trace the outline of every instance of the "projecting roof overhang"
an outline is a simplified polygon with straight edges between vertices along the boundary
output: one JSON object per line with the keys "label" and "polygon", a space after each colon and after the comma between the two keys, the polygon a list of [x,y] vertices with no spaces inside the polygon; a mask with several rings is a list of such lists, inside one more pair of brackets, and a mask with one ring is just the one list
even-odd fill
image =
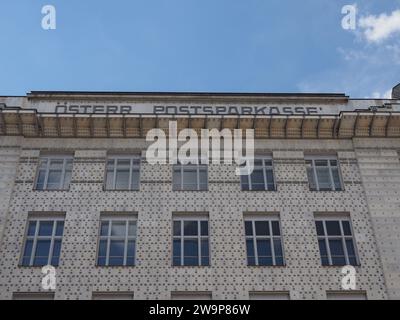
{"label": "projecting roof overhang", "polygon": [[144,138],[149,130],[153,128],[161,128],[168,134],[169,121],[177,121],[178,130],[185,128],[192,128],[198,132],[202,129],[255,129],[255,138],[288,139],[343,139],[357,137],[400,137],[400,112],[367,111],[343,112],[337,115],[166,115],[162,114],[156,115],[148,114],[144,115],[130,114],[88,114],[40,113],[30,109],[4,109],[0,110],[0,135],[13,135],[29,137],[86,138]]}

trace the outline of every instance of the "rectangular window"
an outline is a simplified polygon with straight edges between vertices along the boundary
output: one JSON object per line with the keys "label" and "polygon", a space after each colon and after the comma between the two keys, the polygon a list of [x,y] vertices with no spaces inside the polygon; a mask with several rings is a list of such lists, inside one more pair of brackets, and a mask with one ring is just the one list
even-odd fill
{"label": "rectangular window", "polygon": [[284,259],[282,241],[279,218],[265,218],[245,219],[245,232],[247,256],[249,266],[280,266],[284,265]]}
{"label": "rectangular window", "polygon": [[47,218],[29,219],[28,224],[24,248],[21,265],[24,266],[43,266],[47,265],[58,266],[59,262],[61,247],[64,225],[64,218]]}
{"label": "rectangular window", "polygon": [[173,218],[173,266],[209,266],[209,245],[208,218]]}
{"label": "rectangular window", "polygon": [[275,183],[273,167],[273,163],[271,158],[256,158],[254,161],[254,168],[253,172],[249,175],[241,175],[241,185],[242,191],[272,191],[276,190]]}
{"label": "rectangular window", "polygon": [[68,189],[71,181],[73,158],[70,156],[63,156],[51,156],[41,157],[39,161],[38,173],[36,180],[36,190],[64,190]]}
{"label": "rectangular window", "polygon": [[204,191],[208,189],[208,166],[201,164],[189,164],[185,165],[179,164],[173,165],[173,191]]}
{"label": "rectangular window", "polygon": [[36,292],[34,293],[30,292],[25,293],[15,292],[12,297],[13,300],[54,300],[54,293],[48,293]]}
{"label": "rectangular window", "polygon": [[350,221],[348,218],[339,218],[325,219],[319,218],[315,221],[322,266],[331,266],[358,265],[358,259]]}
{"label": "rectangular window", "polygon": [[136,217],[132,218],[122,217],[102,217],[100,224],[100,233],[98,249],[98,253],[97,266],[135,266],[135,261],[136,235],[137,221]]}
{"label": "rectangular window", "polygon": [[312,157],[307,157],[305,160],[310,190],[315,191],[339,191],[343,190],[343,188],[341,176],[338,161],[336,158]]}
{"label": "rectangular window", "polygon": [[342,292],[336,291],[338,292],[332,291],[326,293],[327,297],[327,300],[367,300],[367,297],[366,292],[361,291],[357,292]]}
{"label": "rectangular window", "polygon": [[136,157],[122,156],[108,158],[107,162],[106,175],[105,190],[139,190],[140,174],[140,158]]}

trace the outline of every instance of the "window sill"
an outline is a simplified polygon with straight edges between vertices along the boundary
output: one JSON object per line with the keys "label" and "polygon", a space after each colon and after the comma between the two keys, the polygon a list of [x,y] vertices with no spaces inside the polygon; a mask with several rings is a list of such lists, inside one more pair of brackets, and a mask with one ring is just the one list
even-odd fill
{"label": "window sill", "polygon": [[70,188],[64,189],[35,189],[34,187],[33,191],[42,192],[69,192],[70,190]]}

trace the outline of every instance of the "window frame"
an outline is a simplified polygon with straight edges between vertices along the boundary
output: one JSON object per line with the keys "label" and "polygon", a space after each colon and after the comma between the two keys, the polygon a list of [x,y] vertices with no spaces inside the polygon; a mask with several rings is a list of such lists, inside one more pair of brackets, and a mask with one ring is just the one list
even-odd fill
{"label": "window frame", "polygon": [[[209,185],[209,179],[208,168],[209,168],[208,164],[204,164],[199,162],[197,163],[192,163],[184,164],[178,163],[173,165],[172,168],[172,190],[175,191],[208,191]],[[196,169],[196,188],[190,189],[184,189],[184,173],[185,169]],[[205,168],[206,175],[205,188],[201,190],[200,175],[201,168]],[[181,168],[180,169],[180,179],[179,188],[175,188],[176,184],[174,184],[174,175],[177,167]]]}
{"label": "window frame", "polygon": [[[96,261],[96,267],[132,267],[136,266],[137,235],[138,229],[138,220],[137,216],[122,216],[113,217],[107,216],[100,217],[99,225],[98,238],[97,250]],[[124,240],[124,250],[123,265],[109,265],[110,251],[110,246],[111,240]],[[112,222],[125,222],[125,237],[119,236],[111,236],[111,230]],[[99,264],[99,260],[100,246],[101,240],[107,240],[106,248],[105,265]],[[128,241],[131,241],[134,240],[134,248],[133,265],[127,265],[128,251]],[[108,231],[106,236],[101,236],[101,229],[103,221],[108,221]],[[135,222],[136,227],[135,232],[135,236],[129,236],[129,222]]]}
{"label": "window frame", "polygon": [[[60,264],[61,253],[64,234],[65,222],[65,216],[53,216],[45,217],[41,216],[37,217],[32,216],[34,217],[29,217],[26,226],[25,234],[23,244],[20,260],[19,266],[24,267],[41,267],[47,265],[51,265],[57,268]],[[50,244],[49,253],[47,259],[47,263],[43,265],[34,265],[33,263],[36,256],[35,253],[37,245],[37,240],[50,240]],[[52,232],[51,236],[38,236],[41,221],[52,221],[53,223]],[[60,252],[59,259],[57,265],[52,265],[51,260],[53,259],[54,247],[55,240],[61,240],[60,248]],[[24,264],[23,262],[26,245],[28,240],[32,240],[32,246],[31,253],[29,259],[29,264]],[[59,221],[63,221],[63,232],[61,236],[57,236],[56,233],[57,225]],[[28,236],[30,222],[35,222],[35,234],[32,236]]]}
{"label": "window frame", "polygon": [[[315,189],[311,188],[311,183],[308,181],[309,185],[309,189],[312,191],[317,191],[321,192],[328,191],[334,191],[339,192],[345,190],[344,183],[342,176],[340,162],[337,156],[329,155],[325,156],[321,155],[314,156],[310,155],[309,156],[305,156],[304,161],[305,159],[306,170],[307,171],[307,161],[311,161],[312,172],[316,187]],[[321,190],[319,184],[318,177],[316,169],[315,161],[319,160],[326,160],[327,164],[326,168],[328,168],[329,175],[331,188],[330,190]],[[340,190],[336,190],[332,172],[332,168],[337,168],[338,172],[339,179],[340,185]],[[331,165],[332,160],[336,161],[337,163],[336,167]],[[307,172],[306,173],[308,180],[309,180]]]}
{"label": "window frame", "polygon": [[[55,155],[43,155],[39,157],[37,170],[35,179],[34,190],[39,191],[62,191],[69,190],[72,179],[73,168],[74,162],[74,158],[72,155],[64,154]],[[59,187],[55,189],[48,189],[48,178],[50,170],[50,165],[52,160],[63,160],[63,163],[61,171],[61,178],[59,183]],[[38,180],[40,175],[41,167],[41,163],[43,160],[47,160],[45,172],[45,178],[43,184],[43,189],[38,189]],[[71,178],[70,182],[67,187],[64,187],[66,173],[67,160],[71,160]]]}
{"label": "window frame", "polygon": [[[281,222],[279,216],[259,216],[261,217],[253,216],[249,216],[243,218],[244,224],[244,230],[246,253],[247,267],[281,267],[286,266],[285,251],[282,230]],[[271,247],[272,265],[260,265],[258,260],[259,260],[257,245],[257,239],[265,240],[269,240]],[[262,236],[257,236],[256,233],[255,221],[268,221],[270,235]],[[274,244],[274,239],[280,239],[282,251],[282,265],[276,263],[276,258]],[[249,265],[249,256],[247,250],[247,240],[250,239],[253,241],[255,264],[253,265]],[[278,222],[280,235],[278,236],[273,235],[272,224],[273,220]],[[252,235],[246,235],[246,222],[252,222]]]}
{"label": "window frame", "polygon": [[[257,160],[261,160],[263,165],[259,166],[255,166],[254,164],[254,169],[259,168],[257,169],[262,168],[263,172],[264,188],[263,190],[253,190],[252,186],[251,175],[252,174],[242,176],[240,177],[240,181],[241,191],[251,191],[255,192],[259,191],[263,192],[264,191],[277,191],[277,185],[276,181],[275,170],[274,161],[272,156],[255,156],[254,158],[254,162]],[[268,187],[267,173],[267,169],[271,169],[272,171],[273,183],[273,189],[269,190]],[[243,183],[242,178],[246,176],[249,188],[248,190],[247,190],[243,188]],[[267,166],[265,162],[267,161],[271,161],[271,166]]]}
{"label": "window frame", "polygon": [[[350,217],[345,216],[341,217],[325,217],[319,216],[314,218],[315,231],[317,235],[317,241],[318,249],[320,253],[320,261],[322,266],[327,267],[338,267],[348,265],[357,266],[361,266],[356,242],[354,234],[353,226]],[[329,240],[341,240],[342,245],[344,254],[345,262],[343,265],[333,264],[332,261],[331,248],[330,250]],[[340,235],[327,235],[326,221],[338,221],[340,228]],[[354,250],[354,254],[356,262],[354,265],[350,263],[349,258],[346,242],[346,240],[352,240]],[[328,261],[330,263],[327,265],[322,263],[322,255],[319,246],[319,240],[324,240],[326,248]],[[348,222],[350,227],[351,235],[345,235],[343,229],[343,221]],[[321,221],[323,225],[324,235],[318,235],[317,231],[316,222]]]}
{"label": "window frame", "polygon": [[[140,191],[141,170],[141,166],[142,162],[141,156],[135,155],[110,155],[106,158],[104,179],[103,190],[106,191]],[[116,189],[117,176],[118,160],[130,160],[129,169],[129,184],[128,188],[124,189]],[[113,159],[113,175],[112,188],[107,188],[107,184],[108,162]],[[139,176],[137,186],[137,188],[132,188],[133,182],[132,174],[134,169],[138,168]],[[137,165],[133,164],[134,160],[138,160],[139,164]]]}
{"label": "window frame", "polygon": [[[176,217],[173,217],[172,222],[172,267],[207,267],[211,266],[211,257],[210,234],[210,225],[208,216],[201,216],[195,217],[193,216],[189,217],[185,217],[180,216]],[[184,252],[184,239],[197,239],[198,250],[197,254],[198,262],[200,262],[196,265],[185,265],[184,262],[185,255]],[[197,221],[197,229],[198,233],[195,237],[195,235],[184,236],[184,221]],[[201,241],[206,239],[208,243],[208,264],[203,266],[202,262],[201,248],[202,249]],[[180,239],[180,264],[175,266],[174,262],[174,240]],[[201,222],[206,220],[207,224],[207,236],[201,235]],[[174,222],[179,220],[180,224],[180,235],[176,236],[174,234]]]}

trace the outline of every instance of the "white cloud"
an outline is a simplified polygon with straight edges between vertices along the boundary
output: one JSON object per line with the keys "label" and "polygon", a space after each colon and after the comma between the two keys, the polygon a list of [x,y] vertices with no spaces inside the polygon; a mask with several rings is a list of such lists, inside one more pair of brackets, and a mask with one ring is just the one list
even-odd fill
{"label": "white cloud", "polygon": [[368,42],[379,42],[388,38],[394,34],[400,32],[400,10],[396,10],[389,15],[383,13],[378,16],[372,15],[361,17],[359,20],[358,26],[363,29],[363,34]]}
{"label": "white cloud", "polygon": [[378,92],[373,92],[372,97],[372,98],[377,99],[390,99],[392,94],[392,89],[390,89],[382,93]]}

